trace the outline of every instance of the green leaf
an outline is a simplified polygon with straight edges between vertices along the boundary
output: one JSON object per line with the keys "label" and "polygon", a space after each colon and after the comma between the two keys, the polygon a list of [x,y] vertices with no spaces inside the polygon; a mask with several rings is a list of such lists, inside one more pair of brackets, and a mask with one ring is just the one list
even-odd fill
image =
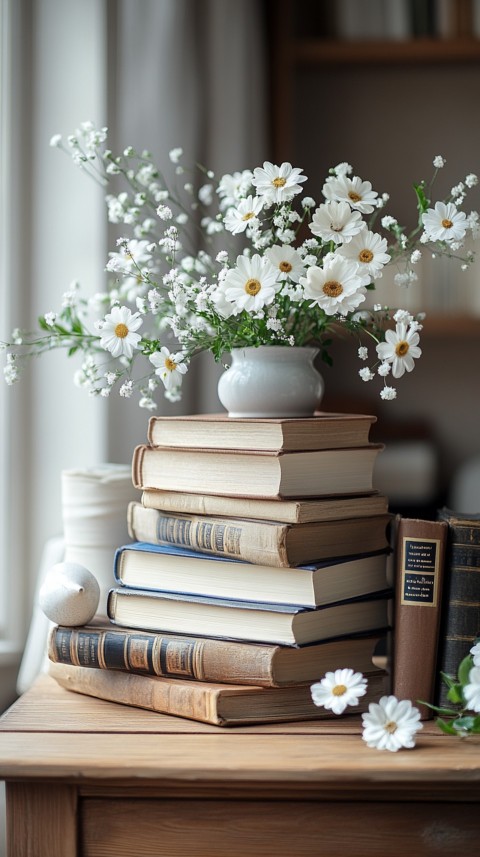
{"label": "green leaf", "polygon": [[424,700],[416,700],[417,704],[422,705],[427,707],[436,713],[444,715],[455,716],[458,714],[458,710],[447,708],[440,707],[433,704],[429,703]]}
{"label": "green leaf", "polygon": [[473,720],[473,724],[471,730],[472,733],[480,733],[480,716],[479,716],[472,718]]}
{"label": "green leaf", "polygon": [[459,666],[458,671],[458,679],[461,685],[464,686],[469,683],[469,677],[470,671],[473,666],[473,657],[469,654],[462,660]]}
{"label": "green leaf", "polygon": [[458,684],[453,684],[450,688],[447,694],[449,701],[455,704],[463,704],[462,685]]}
{"label": "green leaf", "polygon": [[458,731],[471,731],[474,725],[475,718],[471,716],[461,716],[452,721],[452,726]]}
{"label": "green leaf", "polygon": [[67,353],[68,357],[70,357],[74,355],[78,350],[78,346],[73,346],[69,348]]}
{"label": "green leaf", "polygon": [[450,722],[445,721],[441,718],[436,718],[436,725],[445,733],[449,735],[458,735],[455,729],[451,726]]}
{"label": "green leaf", "polygon": [[417,207],[420,214],[424,212],[428,209],[429,205],[429,200],[425,194],[425,186],[423,182],[418,183],[420,184],[414,184],[414,190],[416,194],[417,198]]}
{"label": "green leaf", "polygon": [[448,688],[453,687],[456,683],[455,679],[449,675],[445,673],[441,672],[440,674],[443,681],[446,685]]}

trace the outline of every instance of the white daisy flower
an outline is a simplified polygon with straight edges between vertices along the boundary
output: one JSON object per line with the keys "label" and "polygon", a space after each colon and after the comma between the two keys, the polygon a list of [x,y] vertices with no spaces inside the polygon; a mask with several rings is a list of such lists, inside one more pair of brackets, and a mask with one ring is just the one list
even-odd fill
{"label": "white daisy flower", "polygon": [[266,204],[274,204],[289,201],[302,190],[301,183],[307,180],[307,176],[301,174],[301,169],[297,168],[293,168],[291,164],[287,162],[282,163],[281,166],[277,166],[265,160],[262,168],[259,167],[255,168],[252,183],[256,187],[258,195],[264,197]]}
{"label": "white daisy flower", "polygon": [[248,196],[247,198],[240,201],[236,208],[230,208],[225,215],[224,222],[225,228],[233,234],[238,234],[245,231],[248,226],[257,221],[260,212],[263,206],[263,200],[259,197]]}
{"label": "white daisy flower", "polygon": [[364,272],[369,278],[374,279],[382,276],[382,269],[390,260],[390,255],[386,252],[387,248],[387,241],[378,234],[371,231],[364,227],[353,239],[340,248],[339,253],[346,258],[354,261],[358,263],[360,270]]}
{"label": "white daisy flower", "polygon": [[474,666],[480,667],[480,642],[477,642],[470,650],[470,654],[472,655],[473,659]]}
{"label": "white daisy flower", "polygon": [[141,339],[141,335],[136,332],[143,322],[139,313],[132,314],[129,308],[125,306],[120,307],[114,306],[101,323],[102,336],[100,342],[101,347],[111,352],[115,359],[123,355],[129,359],[132,357],[134,348],[139,348],[139,343]]}
{"label": "white daisy flower", "polygon": [[256,254],[251,258],[241,255],[237,257],[236,267],[228,271],[223,283],[226,301],[231,302],[240,310],[255,312],[267,305],[271,304],[282,284],[278,280],[278,272],[273,266],[270,261]]}
{"label": "white daisy flower", "polygon": [[367,681],[360,672],[355,672],[351,669],[345,668],[329,672],[318,682],[311,685],[311,694],[314,704],[333,711],[333,713],[339,715],[343,713],[348,706],[354,706],[358,705],[360,697],[366,694],[367,688]]}
{"label": "white daisy flower", "polygon": [[475,712],[480,712],[480,666],[476,665],[469,671],[469,683],[463,687],[463,692],[468,709]]}
{"label": "white daisy flower", "polygon": [[456,206],[452,203],[437,202],[434,209],[429,208],[422,216],[425,233],[427,239],[435,241],[439,240],[448,241],[455,241],[460,240],[465,236],[467,227],[467,219],[465,213],[457,210]]}
{"label": "white daisy flower", "polygon": [[407,700],[399,701],[394,695],[382,697],[378,703],[370,703],[368,712],[362,715],[363,732],[362,737],[369,747],[381,750],[387,750],[395,752],[402,748],[411,748],[415,746],[415,733],[424,726],[420,721],[420,711]]}
{"label": "white daisy flower", "polygon": [[414,369],[414,359],[418,359],[422,353],[421,349],[418,347],[419,339],[419,335],[417,331],[407,327],[404,322],[397,323],[395,331],[388,329],[385,334],[386,341],[377,344],[376,348],[379,360],[388,362],[392,364],[392,374],[394,378],[398,378],[402,377],[405,371],[410,372]]}
{"label": "white daisy flower", "polygon": [[351,178],[347,175],[341,175],[330,180],[326,180],[322,192],[327,200],[337,200],[347,202],[352,208],[364,213],[371,213],[377,205],[378,193],[372,190],[372,186],[370,182],[364,181],[357,176]]}
{"label": "white daisy flower", "polygon": [[234,172],[232,175],[226,174],[221,178],[217,188],[217,193],[221,199],[220,208],[224,209],[236,204],[241,198],[246,196],[252,184],[253,174],[250,170],[245,170],[241,172]]}
{"label": "white daisy flower", "polygon": [[324,310],[327,315],[333,315],[338,314],[345,315],[354,310],[365,300],[364,281],[359,275],[357,265],[339,256],[333,256],[330,261],[325,260],[324,268],[314,266],[308,269],[306,277],[301,279],[301,283],[304,287],[305,297],[312,299],[312,306],[316,304]]}
{"label": "white daisy flower", "polygon": [[155,367],[155,374],[159,376],[167,390],[174,390],[181,386],[182,380],[182,376],[188,371],[188,367],[184,362],[184,355],[181,353],[172,354],[167,347],[163,346],[159,351],[155,352],[149,356],[149,360]]}
{"label": "white daisy flower", "polygon": [[306,270],[299,252],[287,244],[282,246],[276,245],[266,250],[266,257],[279,272],[278,279],[282,281],[288,279],[293,282],[298,283],[301,277],[305,275]]}
{"label": "white daisy flower", "polygon": [[316,210],[309,225],[311,232],[315,235],[321,237],[325,242],[332,241],[336,244],[347,243],[351,241],[354,236],[358,234],[364,225],[361,215],[359,211],[353,211],[347,203],[343,201],[330,200],[326,203],[320,205]]}

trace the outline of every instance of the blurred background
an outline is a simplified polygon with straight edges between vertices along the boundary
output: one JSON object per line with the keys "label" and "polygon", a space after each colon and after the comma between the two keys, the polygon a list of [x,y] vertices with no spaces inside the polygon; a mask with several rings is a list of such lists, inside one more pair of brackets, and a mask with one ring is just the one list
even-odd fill
{"label": "blurred background", "polygon": [[[170,148],[183,146],[186,161],[200,161],[217,174],[259,166],[264,160],[289,161],[310,177],[305,189],[318,202],[328,168],[345,160],[378,191],[390,193],[389,213],[411,226],[416,215],[412,182],[431,177],[433,156],[443,154],[447,166],[439,178],[439,198],[471,172],[480,173],[480,4],[475,0],[190,0],[1,0],[1,201],[0,246],[1,286],[0,339],[8,339],[14,326],[30,328],[39,314],[56,309],[73,280],[92,294],[105,288],[105,263],[117,237],[107,225],[103,190],[90,181],[60,152],[48,145],[53,134],[70,135],[85,119],[109,128],[110,148],[121,152],[127,145],[149,149],[160,168],[167,168]],[[391,299],[406,308],[428,312],[422,335],[423,356],[393,402],[383,402],[358,379],[356,351],[349,343],[336,342],[333,367],[322,366],[326,387],[323,409],[377,414],[374,439],[387,444],[376,475],[377,487],[390,497],[392,511],[429,517],[445,502],[461,511],[479,511],[480,399],[479,393],[480,297],[478,266],[463,274],[458,266],[425,260],[420,267],[418,289]],[[76,364],[54,353],[33,364],[15,388],[0,387],[0,710],[14,698],[17,673],[31,618],[38,571],[45,541],[62,533],[60,475],[63,469],[87,467],[100,462],[130,463],[134,446],[145,440],[148,414],[131,401],[93,399],[71,383]],[[209,355],[195,363],[186,379],[182,403],[172,406],[159,397],[158,413],[217,412],[216,382],[220,369]],[[467,201],[467,212],[480,206],[476,188]]]}

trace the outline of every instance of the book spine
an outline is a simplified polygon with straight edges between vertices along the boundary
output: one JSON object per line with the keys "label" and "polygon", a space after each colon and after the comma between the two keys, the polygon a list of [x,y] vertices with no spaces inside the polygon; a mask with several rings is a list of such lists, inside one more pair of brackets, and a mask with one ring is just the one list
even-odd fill
{"label": "book spine", "polygon": [[[144,507],[158,510],[165,513],[184,514],[197,514],[214,516],[237,517],[270,520],[282,523],[297,523],[310,522],[310,520],[300,520],[302,513],[302,504],[298,501],[270,501],[247,498],[220,497],[211,495],[193,494],[185,494],[151,489],[142,491],[141,503]],[[337,518],[346,516],[342,514],[337,514]]]}
{"label": "book spine", "polygon": [[400,518],[397,531],[393,664],[393,694],[400,699],[408,699],[419,707],[422,719],[430,719],[433,712],[426,706],[417,704],[419,699],[429,703],[434,702],[442,594],[445,565],[445,552],[448,527],[442,522]]}
{"label": "book spine", "polygon": [[158,676],[235,684],[253,684],[266,687],[275,686],[271,668],[276,647],[231,644],[223,641],[188,638],[139,632],[91,628],[73,628],[55,625],[51,630],[48,643],[48,657],[51,662],[83,667],[139,673]]}
{"label": "book spine", "polygon": [[142,477],[144,453],[147,447],[143,444],[135,446],[132,459],[132,482],[134,487],[140,490],[143,490]]}
{"label": "book spine", "polygon": [[[475,638],[480,635],[480,522],[478,526],[460,527],[454,525],[449,528],[447,551],[445,592],[440,633],[439,656],[439,671],[455,677],[460,663],[469,652]],[[435,703],[443,707],[450,705],[447,696],[448,688],[439,678]],[[470,535],[471,543],[467,543],[467,531]],[[461,530],[461,542],[457,541]]]}
{"label": "book spine", "polygon": [[174,545],[217,556],[238,559],[251,563],[284,567],[289,567],[286,543],[288,528],[283,525],[238,519],[227,519],[205,516],[193,516],[169,514],[144,507],[138,503],[129,503],[128,516],[129,535],[135,540],[160,545]]}

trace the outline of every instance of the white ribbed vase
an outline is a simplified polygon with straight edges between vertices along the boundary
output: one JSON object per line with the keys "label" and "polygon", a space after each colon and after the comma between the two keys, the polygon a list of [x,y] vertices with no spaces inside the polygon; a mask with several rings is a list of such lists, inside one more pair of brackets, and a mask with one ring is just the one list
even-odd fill
{"label": "white ribbed vase", "polygon": [[319,406],[324,390],[323,378],[314,366],[314,359],[318,352],[317,348],[312,347],[280,346],[261,346],[231,349],[232,364],[219,378],[218,389],[218,397],[231,418],[251,418],[256,417],[287,418],[312,416],[314,412]]}

